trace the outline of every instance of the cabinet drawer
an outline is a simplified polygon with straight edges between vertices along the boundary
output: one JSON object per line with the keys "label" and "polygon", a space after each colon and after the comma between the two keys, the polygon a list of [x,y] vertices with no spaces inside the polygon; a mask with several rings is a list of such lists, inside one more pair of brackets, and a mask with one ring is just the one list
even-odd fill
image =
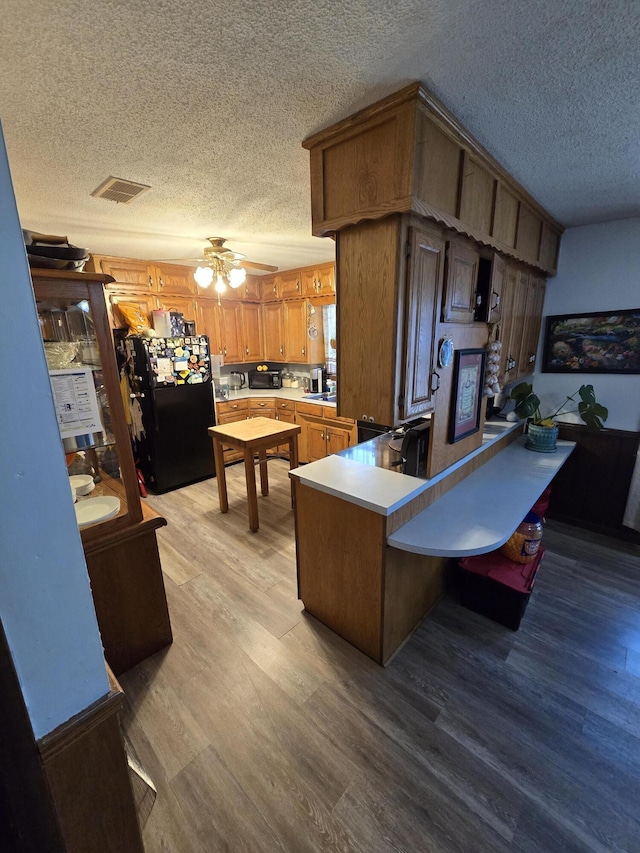
{"label": "cabinet drawer", "polygon": [[350,418],[343,417],[337,416],[337,407],[324,407],[324,418],[329,420],[338,422],[347,426],[355,426],[355,420]]}
{"label": "cabinet drawer", "polygon": [[275,403],[277,410],[282,411],[294,412],[296,405],[294,401],[288,400],[284,400],[276,399]]}
{"label": "cabinet drawer", "polygon": [[260,414],[264,410],[275,411],[275,398],[255,398],[250,400],[250,409],[252,414]]}
{"label": "cabinet drawer", "polygon": [[296,408],[296,413],[306,415],[310,415],[321,418],[323,417],[323,407],[317,404],[302,402],[296,402],[295,406]]}
{"label": "cabinet drawer", "polygon": [[237,399],[239,400],[224,402],[217,402],[217,411],[218,415],[232,414],[238,412],[247,412],[249,408],[249,399]]}

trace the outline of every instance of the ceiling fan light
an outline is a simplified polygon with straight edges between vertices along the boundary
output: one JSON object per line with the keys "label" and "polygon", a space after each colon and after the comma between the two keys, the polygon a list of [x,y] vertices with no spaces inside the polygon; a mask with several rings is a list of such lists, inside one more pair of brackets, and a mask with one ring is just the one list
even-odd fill
{"label": "ceiling fan light", "polygon": [[223,293],[226,289],[226,285],[223,276],[219,273],[218,273],[214,287],[215,291],[219,293]]}
{"label": "ceiling fan light", "polygon": [[246,271],[242,268],[231,268],[228,274],[230,287],[235,288],[239,287],[246,279]]}
{"label": "ceiling fan light", "polygon": [[213,270],[209,266],[205,267],[198,267],[194,273],[194,279],[199,286],[203,288],[208,288],[212,283],[214,275]]}

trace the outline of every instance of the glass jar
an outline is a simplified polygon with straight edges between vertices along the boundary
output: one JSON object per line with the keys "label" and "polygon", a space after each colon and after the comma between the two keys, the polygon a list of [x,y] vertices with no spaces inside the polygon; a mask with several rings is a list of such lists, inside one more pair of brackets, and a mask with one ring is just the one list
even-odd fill
{"label": "glass jar", "polygon": [[282,387],[291,387],[293,374],[290,372],[284,372],[282,375]]}
{"label": "glass jar", "polygon": [[533,512],[529,512],[513,534],[500,548],[500,552],[510,560],[520,563],[526,563],[534,560],[538,552],[542,536],[542,525],[540,517]]}

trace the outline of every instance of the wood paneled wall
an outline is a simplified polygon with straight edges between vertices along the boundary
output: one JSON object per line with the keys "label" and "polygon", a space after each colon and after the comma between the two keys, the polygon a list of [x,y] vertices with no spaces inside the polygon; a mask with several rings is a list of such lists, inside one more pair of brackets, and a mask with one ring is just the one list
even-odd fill
{"label": "wood paneled wall", "polygon": [[578,442],[576,448],[553,481],[549,517],[571,524],[640,543],[640,534],[622,525],[624,513],[640,437],[640,433],[629,431],[607,429],[602,431],[591,431],[581,425],[562,424],[560,430],[560,438]]}

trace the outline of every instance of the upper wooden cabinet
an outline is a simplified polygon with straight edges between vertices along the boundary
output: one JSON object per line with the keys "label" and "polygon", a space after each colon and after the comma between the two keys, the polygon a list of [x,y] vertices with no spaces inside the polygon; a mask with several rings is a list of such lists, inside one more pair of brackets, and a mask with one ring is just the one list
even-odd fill
{"label": "upper wooden cabinet", "polygon": [[475,315],[476,321],[495,323],[501,320],[503,313],[503,307],[502,303],[507,265],[497,253],[493,253],[491,258],[480,258],[479,265],[478,284]]}
{"label": "upper wooden cabinet", "polygon": [[470,323],[474,321],[477,302],[478,269],[480,258],[479,253],[468,243],[458,240],[452,240],[448,244],[446,252],[446,266],[445,289],[442,305],[442,322]]}
{"label": "upper wooden cabinet", "polygon": [[267,361],[274,361],[278,362],[285,361],[284,354],[284,306],[282,302],[275,302],[262,305],[264,340],[264,359]]}
{"label": "upper wooden cabinet", "polygon": [[392,216],[381,220],[364,222],[341,230],[338,235],[338,254],[340,266],[340,297],[337,303],[340,344],[338,351],[338,410],[341,416],[388,425],[394,425],[434,410],[439,378],[434,369],[444,265],[444,243],[440,230],[427,225],[411,227],[408,218]]}
{"label": "upper wooden cabinet", "polygon": [[335,294],[335,265],[331,263],[313,268],[306,268],[301,270],[302,295],[310,297],[317,296],[323,296]]}
{"label": "upper wooden cabinet", "polygon": [[301,278],[299,270],[292,270],[282,273],[276,274],[276,287],[279,294],[283,299],[298,297],[302,295]]}
{"label": "upper wooden cabinet", "polygon": [[394,213],[414,212],[550,274],[555,273],[562,226],[545,211],[457,121],[433,95],[416,83],[305,140],[303,145],[310,150],[313,234],[326,236],[365,219],[375,219]]}
{"label": "upper wooden cabinet", "polygon": [[243,347],[242,360],[245,362],[253,362],[262,360],[264,350],[262,328],[262,313],[260,304],[256,303],[243,303],[241,307],[242,329],[242,341]]}
{"label": "upper wooden cabinet", "polygon": [[88,270],[106,274],[111,276],[116,280],[111,289],[142,291],[148,291],[160,294],[166,293],[172,295],[197,295],[197,289],[192,268],[180,265],[157,263],[141,260],[94,255],[87,266]]}

